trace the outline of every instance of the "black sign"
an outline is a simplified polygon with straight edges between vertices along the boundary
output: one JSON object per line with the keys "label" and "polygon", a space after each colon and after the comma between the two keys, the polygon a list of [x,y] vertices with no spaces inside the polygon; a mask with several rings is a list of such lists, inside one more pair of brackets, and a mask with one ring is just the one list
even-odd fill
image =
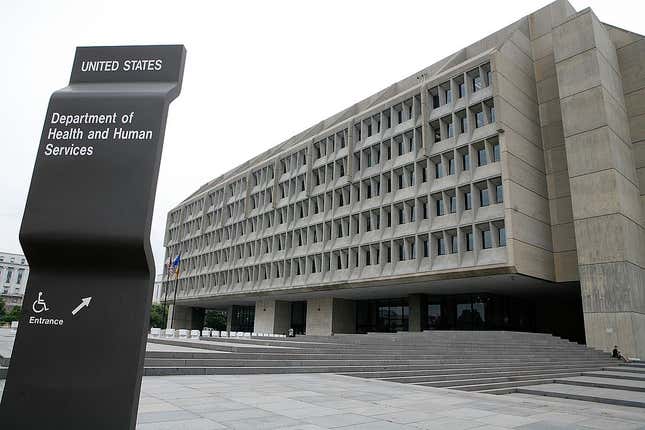
{"label": "black sign", "polygon": [[30,266],[30,274],[23,302],[23,315],[19,324],[0,408],[0,427],[11,429],[135,429],[155,271],[149,237],[157,180],[169,104],[180,92],[186,51],[182,45],[167,46],[97,47],[77,48],[69,86],[54,93],[50,99],[20,233],[20,241]]}

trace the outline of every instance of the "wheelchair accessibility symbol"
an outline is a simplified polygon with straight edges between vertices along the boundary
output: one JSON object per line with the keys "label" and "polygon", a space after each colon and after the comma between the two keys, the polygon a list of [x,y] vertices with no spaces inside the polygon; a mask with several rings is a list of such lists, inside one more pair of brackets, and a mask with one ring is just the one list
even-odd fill
{"label": "wheelchair accessibility symbol", "polygon": [[32,308],[35,313],[41,313],[41,312],[49,310],[49,309],[46,305],[45,301],[42,298],[42,292],[39,292],[38,297],[38,299],[33,303]]}

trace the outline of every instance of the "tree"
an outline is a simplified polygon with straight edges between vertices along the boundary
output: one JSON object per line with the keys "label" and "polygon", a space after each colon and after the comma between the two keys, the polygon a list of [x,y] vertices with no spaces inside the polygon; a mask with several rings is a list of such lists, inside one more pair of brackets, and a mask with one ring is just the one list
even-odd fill
{"label": "tree", "polygon": [[162,304],[153,304],[151,308],[150,317],[150,327],[154,327],[164,329],[166,328],[166,323],[165,318],[169,314]]}
{"label": "tree", "polygon": [[2,320],[6,322],[17,321],[20,319],[21,315],[21,306],[14,306],[11,310],[2,317],[0,317]]}
{"label": "tree", "polygon": [[5,304],[4,299],[0,297],[0,320],[2,320],[4,315],[5,315]]}
{"label": "tree", "polygon": [[205,315],[204,326],[220,331],[226,330],[226,312],[213,310],[208,310]]}

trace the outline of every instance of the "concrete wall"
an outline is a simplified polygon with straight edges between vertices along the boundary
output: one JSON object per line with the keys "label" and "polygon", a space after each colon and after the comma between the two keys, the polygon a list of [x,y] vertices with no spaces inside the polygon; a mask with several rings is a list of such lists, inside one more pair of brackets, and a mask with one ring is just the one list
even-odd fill
{"label": "concrete wall", "polygon": [[351,300],[339,299],[335,298],[333,302],[333,321],[332,329],[333,333],[355,333],[356,329],[356,317],[355,302]]}
{"label": "concrete wall", "polygon": [[290,325],[290,309],[289,302],[272,300],[262,300],[256,302],[255,311],[254,332],[263,333],[286,334]]}
{"label": "concrete wall", "polygon": [[551,235],[554,280],[560,282],[578,280],[576,244],[573,222],[572,209],[561,109],[553,48],[553,29],[576,13],[573,8],[567,1],[558,1],[544,7],[529,16],[532,57],[536,89],[536,94],[540,117],[541,146],[543,150],[546,193],[548,201],[548,212]]}
{"label": "concrete wall", "polygon": [[350,300],[339,299],[331,297],[324,297],[307,300],[306,334],[311,335],[328,336],[337,333],[355,333],[356,319],[355,303]]}
{"label": "concrete wall", "polygon": [[645,248],[645,239],[641,201],[620,70],[616,50],[607,31],[590,9],[586,9],[554,29],[553,36],[554,55],[565,141],[568,175],[572,204],[587,342],[591,346],[609,350],[616,344],[629,356],[645,357]]}
{"label": "concrete wall", "polygon": [[413,294],[408,297],[409,311],[409,331],[422,331],[425,327],[427,319],[427,305],[425,295],[419,294]]}
{"label": "concrete wall", "polygon": [[178,329],[201,330],[203,327],[205,310],[202,308],[197,308],[186,306],[170,305],[168,314],[167,325],[168,328]]}

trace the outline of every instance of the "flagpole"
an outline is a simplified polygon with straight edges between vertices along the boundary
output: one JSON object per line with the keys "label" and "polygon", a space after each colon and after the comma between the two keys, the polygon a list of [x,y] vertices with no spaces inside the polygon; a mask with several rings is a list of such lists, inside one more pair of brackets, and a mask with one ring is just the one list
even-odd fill
{"label": "flagpole", "polygon": [[182,260],[181,257],[181,252],[179,255],[179,260],[176,273],[175,287],[174,291],[173,304],[173,314],[172,312],[173,319],[171,319],[170,324],[170,328],[173,328],[172,323],[174,318],[176,301],[177,290],[179,278],[180,268]]}
{"label": "flagpole", "polygon": [[[164,299],[163,314],[163,324],[166,329],[167,327],[167,301],[168,289],[166,286],[165,291]],[[171,263],[167,264],[166,265],[166,281],[169,281],[170,275],[170,267]]]}

